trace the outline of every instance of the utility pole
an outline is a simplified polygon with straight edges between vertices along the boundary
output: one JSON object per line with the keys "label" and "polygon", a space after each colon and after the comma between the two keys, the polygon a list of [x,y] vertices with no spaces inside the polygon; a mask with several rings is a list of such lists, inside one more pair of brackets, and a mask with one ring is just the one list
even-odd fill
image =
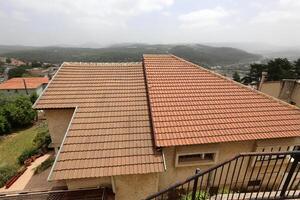
{"label": "utility pole", "polygon": [[27,96],[29,94],[27,88],[26,82],[24,78],[23,77],[23,81],[25,89]]}

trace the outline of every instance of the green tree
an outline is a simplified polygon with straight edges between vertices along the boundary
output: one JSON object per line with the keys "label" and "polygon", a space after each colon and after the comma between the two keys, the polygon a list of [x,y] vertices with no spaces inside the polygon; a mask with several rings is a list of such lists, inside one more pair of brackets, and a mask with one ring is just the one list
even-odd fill
{"label": "green tree", "polygon": [[233,80],[237,82],[241,82],[241,79],[239,73],[236,71],[235,71],[232,77],[233,77]]}
{"label": "green tree", "polygon": [[34,61],[33,61],[31,65],[32,68],[38,68],[42,67],[42,64],[40,62]]}
{"label": "green tree", "polygon": [[288,59],[284,58],[277,58],[273,60],[271,60],[266,64],[251,64],[250,67],[250,71],[248,75],[242,79],[243,84],[244,83],[259,82],[262,75],[263,70],[264,71],[268,73],[267,80],[270,81],[278,81],[284,79],[293,79],[299,77],[300,71],[300,59],[298,59],[295,63],[291,63]]}
{"label": "green tree", "polygon": [[267,80],[270,81],[277,81],[283,79],[295,78],[295,74],[293,70],[293,65],[285,58],[276,58],[276,59],[269,61],[267,65],[267,69],[268,75]]}
{"label": "green tree", "polygon": [[247,84],[254,82],[259,82],[260,80],[260,79],[262,72],[267,70],[267,65],[263,64],[251,64],[250,66],[250,70],[248,74],[244,77],[241,80],[242,83]]}
{"label": "green tree", "polygon": [[8,77],[10,78],[17,77],[22,77],[26,72],[27,71],[23,68],[19,67],[18,68],[10,69],[8,73]]}
{"label": "green tree", "polygon": [[0,73],[4,73],[5,69],[6,68],[0,65]]}
{"label": "green tree", "polygon": [[300,79],[300,58],[294,62],[294,68],[295,74],[295,78]]}
{"label": "green tree", "polygon": [[11,63],[11,59],[10,58],[6,58],[6,63]]}
{"label": "green tree", "polygon": [[32,124],[33,121],[36,116],[36,111],[32,109],[32,104],[29,98],[25,96],[17,96],[15,100],[11,103],[10,103],[6,106],[8,120],[13,127],[14,128],[18,128],[26,126]]}
{"label": "green tree", "polygon": [[37,96],[36,92],[32,93],[30,96],[30,100],[32,104],[34,104],[38,97],[38,94]]}

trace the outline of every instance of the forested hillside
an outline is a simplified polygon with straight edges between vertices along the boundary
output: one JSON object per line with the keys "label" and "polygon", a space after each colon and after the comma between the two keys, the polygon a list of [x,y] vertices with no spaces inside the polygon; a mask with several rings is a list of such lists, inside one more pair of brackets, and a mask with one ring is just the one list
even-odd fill
{"label": "forested hillside", "polygon": [[[33,61],[35,60],[43,62],[56,63],[60,63],[64,61],[79,61],[102,62],[106,62],[137,61],[141,61],[142,54],[149,53],[171,53],[178,56],[199,64],[206,66],[217,65],[223,65],[243,62],[256,61],[260,59],[260,55],[251,54],[238,49],[225,47],[212,47],[198,44],[190,45],[156,45],[134,44],[128,44],[126,45],[116,45],[104,48],[75,48],[53,47],[37,47],[24,50],[18,50],[2,54],[2,56],[12,57],[27,61]],[[1,51],[1,45],[0,47],[0,53]]]}

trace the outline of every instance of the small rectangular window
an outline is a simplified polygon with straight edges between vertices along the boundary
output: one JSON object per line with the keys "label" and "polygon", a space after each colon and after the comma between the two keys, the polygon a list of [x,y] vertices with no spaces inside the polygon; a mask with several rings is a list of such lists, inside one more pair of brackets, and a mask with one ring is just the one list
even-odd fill
{"label": "small rectangular window", "polygon": [[216,153],[199,153],[195,154],[190,154],[178,155],[177,162],[177,164],[178,166],[183,165],[192,165],[211,164],[215,162],[216,157]]}

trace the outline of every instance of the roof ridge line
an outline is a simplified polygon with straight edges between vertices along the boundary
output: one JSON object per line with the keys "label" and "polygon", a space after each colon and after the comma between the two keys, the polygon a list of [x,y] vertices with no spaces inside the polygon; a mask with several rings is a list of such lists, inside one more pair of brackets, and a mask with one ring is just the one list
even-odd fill
{"label": "roof ridge line", "polygon": [[144,59],[145,54],[143,54],[142,59],[142,63],[144,78],[145,87],[147,103],[148,110],[148,114],[150,123],[150,130],[152,137],[152,141],[154,148],[158,148],[157,140],[155,130],[153,119],[152,110],[152,104],[150,100],[149,89],[147,74],[146,68],[145,64]]}

